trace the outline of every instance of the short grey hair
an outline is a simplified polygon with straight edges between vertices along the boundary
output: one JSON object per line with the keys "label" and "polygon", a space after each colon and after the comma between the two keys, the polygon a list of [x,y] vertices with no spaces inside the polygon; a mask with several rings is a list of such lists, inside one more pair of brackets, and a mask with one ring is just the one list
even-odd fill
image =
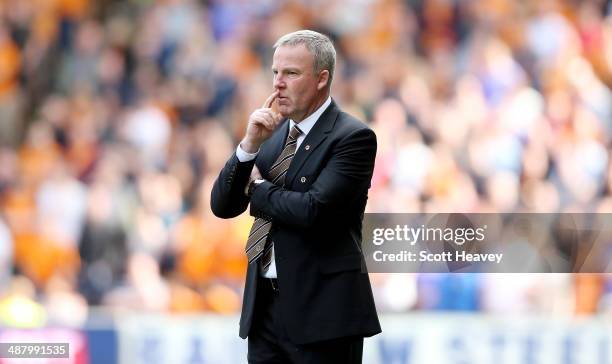
{"label": "short grey hair", "polygon": [[317,74],[324,70],[329,70],[329,78],[327,86],[330,86],[333,78],[336,60],[336,52],[332,42],[326,35],[310,30],[300,30],[284,35],[278,39],[273,48],[276,49],[282,46],[294,46],[302,44],[314,55],[314,70]]}

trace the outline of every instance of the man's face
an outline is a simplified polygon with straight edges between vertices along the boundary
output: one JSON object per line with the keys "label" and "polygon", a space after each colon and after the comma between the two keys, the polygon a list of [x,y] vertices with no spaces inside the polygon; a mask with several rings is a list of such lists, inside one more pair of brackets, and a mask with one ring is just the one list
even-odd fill
{"label": "man's face", "polygon": [[281,46],[276,49],[273,58],[272,70],[274,74],[274,87],[279,93],[276,101],[278,106],[278,110],[283,117],[287,117],[297,122],[302,120],[316,110],[324,94],[324,90],[326,86],[328,78],[328,71],[323,71],[318,74],[314,73],[314,57],[304,44],[300,44],[295,46]]}

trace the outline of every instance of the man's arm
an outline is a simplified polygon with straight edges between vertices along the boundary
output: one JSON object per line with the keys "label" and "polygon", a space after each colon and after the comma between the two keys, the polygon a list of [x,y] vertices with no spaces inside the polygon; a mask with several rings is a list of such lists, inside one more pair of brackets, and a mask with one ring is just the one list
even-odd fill
{"label": "man's arm", "polygon": [[272,105],[278,94],[278,90],[270,95],[261,108],[256,110],[250,115],[245,136],[238,146],[236,151],[227,162],[213,186],[211,194],[211,209],[216,216],[222,218],[233,218],[245,211],[250,199],[243,193],[255,163],[255,158],[262,143],[269,138],[282,120],[282,116],[272,109]]}
{"label": "man's arm", "polygon": [[244,162],[240,162],[235,152],[221,171],[213,186],[211,194],[211,209],[216,216],[222,218],[232,218],[237,216],[245,211],[249,203],[249,199],[244,193],[244,188],[249,180],[249,177],[255,163],[255,160]]}
{"label": "man's arm", "polygon": [[292,226],[304,228],[311,227],[321,216],[328,216],[329,212],[340,206],[346,206],[360,196],[369,186],[373,171],[376,152],[376,137],[371,129],[360,129],[347,136],[335,146],[330,159],[308,191],[304,192],[289,191],[268,181],[262,183],[255,189],[251,198],[251,215],[269,218],[273,221]]}

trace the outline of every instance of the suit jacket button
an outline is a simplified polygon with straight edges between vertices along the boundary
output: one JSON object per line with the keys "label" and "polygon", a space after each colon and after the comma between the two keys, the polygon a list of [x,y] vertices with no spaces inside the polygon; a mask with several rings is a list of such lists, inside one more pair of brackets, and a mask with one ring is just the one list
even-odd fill
{"label": "suit jacket button", "polygon": [[310,149],[310,145],[306,145],[305,147],[305,151],[306,149],[307,151]]}
{"label": "suit jacket button", "polygon": [[306,177],[301,177],[300,180],[301,183],[305,183],[306,181]]}

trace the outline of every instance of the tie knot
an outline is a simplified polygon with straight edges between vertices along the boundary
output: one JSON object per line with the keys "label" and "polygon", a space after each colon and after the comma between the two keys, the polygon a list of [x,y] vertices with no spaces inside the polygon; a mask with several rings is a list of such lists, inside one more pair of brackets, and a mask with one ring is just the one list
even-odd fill
{"label": "tie knot", "polygon": [[294,125],[291,129],[289,133],[289,138],[292,138],[290,139],[295,140],[302,132],[298,127],[297,125]]}

